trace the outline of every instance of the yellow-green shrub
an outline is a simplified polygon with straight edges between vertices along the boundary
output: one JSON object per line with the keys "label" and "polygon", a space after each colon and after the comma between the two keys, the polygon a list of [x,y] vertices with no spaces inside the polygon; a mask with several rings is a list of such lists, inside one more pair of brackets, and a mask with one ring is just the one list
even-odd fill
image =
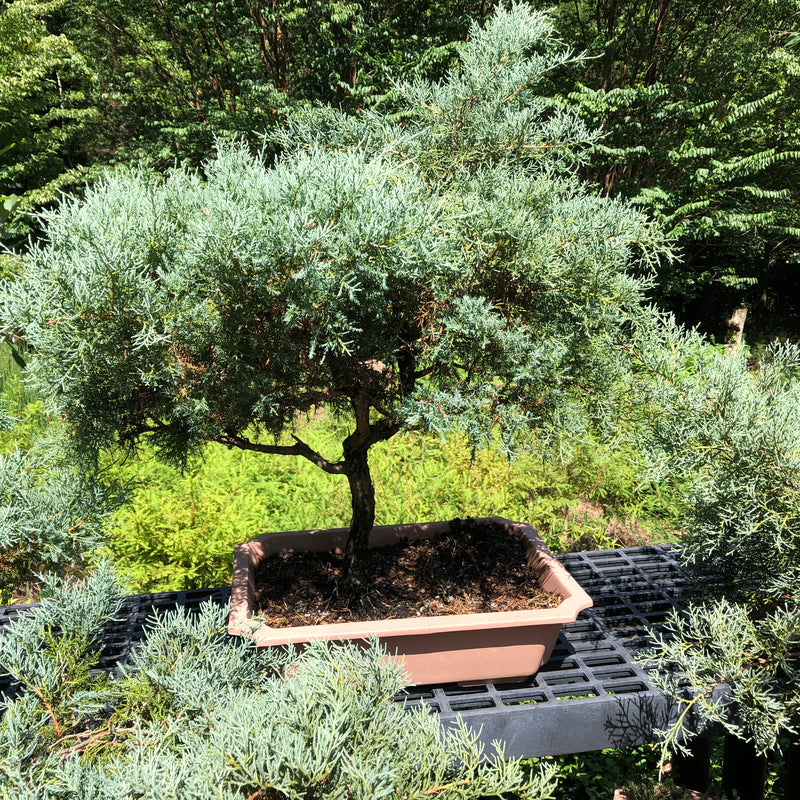
{"label": "yellow-green shrub", "polygon": [[[123,573],[142,591],[223,585],[230,581],[234,545],[268,531],[347,526],[350,517],[349,492],[345,477],[327,475],[304,459],[269,456],[209,444],[202,457],[192,458],[183,472],[148,455],[117,468],[120,477],[138,486],[129,504],[116,513],[110,546]],[[629,456],[587,443],[563,460],[544,458],[536,448],[512,462],[496,449],[483,450],[472,456],[463,438],[409,434],[375,446],[372,465],[378,501],[376,523],[383,524],[473,516],[499,515],[533,522],[554,549],[612,547],[615,543],[615,518],[641,517],[653,529],[659,513],[669,515],[669,508],[649,490],[639,490]],[[341,436],[333,419],[325,418],[303,426],[303,437],[332,458]]]}

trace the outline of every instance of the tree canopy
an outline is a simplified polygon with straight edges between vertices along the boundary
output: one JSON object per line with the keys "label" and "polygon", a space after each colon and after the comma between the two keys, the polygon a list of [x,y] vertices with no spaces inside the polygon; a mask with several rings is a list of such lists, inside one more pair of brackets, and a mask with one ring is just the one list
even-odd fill
{"label": "tree canopy", "polygon": [[[406,100],[403,126],[369,111],[354,118],[329,109],[298,117],[279,141],[284,154],[270,167],[238,145],[223,145],[202,176],[180,168],[162,178],[145,171],[121,171],[44,215],[44,239],[26,256],[22,273],[6,286],[5,319],[36,350],[30,373],[54,410],[64,418],[84,454],[150,437],[166,456],[179,459],[202,442],[212,441],[271,454],[302,456],[349,481],[353,500],[352,547],[363,548],[375,514],[367,454],[370,446],[406,428],[463,429],[477,447],[498,431],[510,451],[519,431],[576,418],[575,386],[591,401],[613,379],[617,336],[641,307],[646,275],[662,248],[658,233],[626,203],[589,195],[573,176],[587,132],[576,118],[537,96],[535,88],[541,77],[567,60],[547,16],[520,5],[497,13],[485,27],[474,26],[459,65],[443,83],[410,82],[399,88]],[[325,458],[296,437],[280,440],[296,418],[321,405],[352,420],[340,460]]]}
{"label": "tree canopy", "polygon": [[[0,150],[15,141],[0,167],[0,226],[12,205],[22,212],[52,204],[62,190],[76,191],[108,165],[144,160],[163,172],[176,162],[201,167],[213,149],[215,137],[244,139],[257,148],[266,133],[268,149],[293,110],[326,102],[352,115],[374,107],[399,120],[405,112],[403,96],[394,89],[397,79],[417,75],[439,82],[456,62],[472,18],[485,20],[491,9],[486,3],[421,0],[405,3],[317,0],[265,4],[254,0],[202,0],[190,4],[161,0],[95,3],[66,0],[6,0],[0,4]],[[795,330],[798,318],[796,270],[800,224],[797,218],[797,45],[795,0],[687,3],[682,0],[596,0],[576,2],[556,2],[552,16],[563,40],[588,57],[547,74],[538,92],[579,108],[584,121],[604,134],[585,155],[580,176],[604,193],[632,199],[676,236],[680,257],[662,265],[651,296],[686,320],[703,323],[716,334],[736,304],[748,305],[760,332]],[[36,218],[18,216],[4,234],[15,243],[38,231]]]}

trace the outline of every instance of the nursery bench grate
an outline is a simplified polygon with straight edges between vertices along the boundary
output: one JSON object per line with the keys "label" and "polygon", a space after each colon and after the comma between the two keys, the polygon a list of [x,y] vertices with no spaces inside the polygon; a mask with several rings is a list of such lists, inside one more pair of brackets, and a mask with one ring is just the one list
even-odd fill
{"label": "nursery bench grate", "polygon": [[[450,726],[459,715],[486,745],[500,740],[507,756],[556,755],[653,742],[653,730],[665,723],[670,703],[652,684],[633,656],[648,645],[650,632],[659,625],[685,592],[685,583],[672,546],[641,547],[565,554],[558,557],[594,600],[594,607],[581,613],[576,622],[565,625],[547,665],[522,683],[461,687],[453,685],[409,687],[396,701],[410,708],[422,706],[439,715],[442,724]],[[226,604],[230,597],[229,587],[215,589],[157,593],[126,597],[117,619],[106,627],[99,669],[112,670],[127,659],[131,649],[143,637],[148,617],[157,612],[196,607],[206,601]],[[0,607],[0,627],[14,620],[25,606]],[[9,678],[0,677],[0,695],[11,691]]]}
{"label": "nursery bench grate", "polygon": [[443,724],[452,724],[458,714],[471,729],[479,731],[482,742],[501,741],[506,755],[524,757],[572,753],[653,742],[655,728],[661,727],[669,714],[670,702],[653,686],[642,666],[634,661],[635,654],[649,646],[651,631],[658,626],[685,593],[685,583],[672,546],[643,547],[565,554],[558,557],[592,598],[595,606],[581,613],[576,622],[564,625],[550,660],[535,675],[517,684],[489,684],[466,688],[455,686],[409,688],[405,693],[408,706],[424,704],[438,712]]}

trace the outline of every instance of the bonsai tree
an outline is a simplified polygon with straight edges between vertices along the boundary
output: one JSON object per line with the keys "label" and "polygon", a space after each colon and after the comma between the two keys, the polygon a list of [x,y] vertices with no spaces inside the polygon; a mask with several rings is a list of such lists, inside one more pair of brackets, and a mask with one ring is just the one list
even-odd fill
{"label": "bonsai tree", "polygon": [[[352,519],[347,552],[363,551],[374,522],[375,501],[369,466],[370,447],[406,429],[463,430],[474,447],[499,439],[512,452],[521,433],[545,424],[578,425],[580,406],[599,402],[614,377],[619,338],[632,315],[638,315],[649,267],[661,250],[658,235],[633,208],[583,191],[573,172],[590,137],[574,115],[535,93],[549,72],[568,62],[546,16],[520,5],[498,11],[485,28],[474,26],[457,67],[442,84],[408,83],[397,87],[397,107],[388,115],[365,112],[350,118],[331,109],[314,110],[292,120],[281,138],[282,156],[270,165],[238,144],[222,143],[202,175],[179,169],[161,177],[144,169],[121,170],[43,215],[44,239],[30,249],[19,276],[7,285],[3,311],[8,328],[22,335],[36,353],[29,368],[35,384],[72,433],[79,453],[93,460],[107,447],[131,448],[149,438],[164,457],[180,460],[206,442],[309,460],[331,475],[344,475],[352,493]],[[320,407],[350,421],[340,459],[325,458],[297,435],[296,420]]]}

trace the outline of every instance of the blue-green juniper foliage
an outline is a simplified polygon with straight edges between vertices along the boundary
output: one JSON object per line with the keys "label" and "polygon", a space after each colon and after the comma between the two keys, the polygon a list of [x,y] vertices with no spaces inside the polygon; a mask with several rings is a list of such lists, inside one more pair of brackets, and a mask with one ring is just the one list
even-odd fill
{"label": "blue-green juniper foliage", "polygon": [[657,659],[654,675],[659,685],[677,701],[677,716],[666,732],[665,743],[674,749],[710,722],[719,723],[734,735],[752,742],[760,752],[772,751],[787,734],[796,741],[800,722],[800,427],[797,416],[800,405],[800,349],[793,345],[773,345],[754,369],[743,350],[733,352],[708,346],[696,333],[684,331],[667,322],[633,342],[631,349],[644,372],[634,386],[633,404],[647,410],[632,432],[650,461],[650,478],[661,483],[678,477],[685,485],[684,531],[681,556],[695,584],[682,612],[672,614],[648,659]]}
{"label": "blue-green juniper foliage", "polygon": [[134,800],[246,800],[328,800],[392,798],[547,798],[555,788],[552,768],[531,771],[514,761],[505,761],[501,751],[485,752],[463,725],[444,732],[435,716],[423,709],[406,711],[391,700],[404,686],[400,667],[387,661],[379,647],[312,645],[300,655],[273,648],[260,650],[226,634],[226,609],[208,603],[193,612],[182,609],[152,619],[145,640],[135,648],[129,663],[113,676],[92,672],[103,644],[102,625],[120,609],[120,587],[113,573],[103,565],[82,585],[57,587],[54,597],[37,610],[25,612],[0,636],[0,668],[12,675],[19,685],[16,697],[0,704],[0,799],[5,800]]}

